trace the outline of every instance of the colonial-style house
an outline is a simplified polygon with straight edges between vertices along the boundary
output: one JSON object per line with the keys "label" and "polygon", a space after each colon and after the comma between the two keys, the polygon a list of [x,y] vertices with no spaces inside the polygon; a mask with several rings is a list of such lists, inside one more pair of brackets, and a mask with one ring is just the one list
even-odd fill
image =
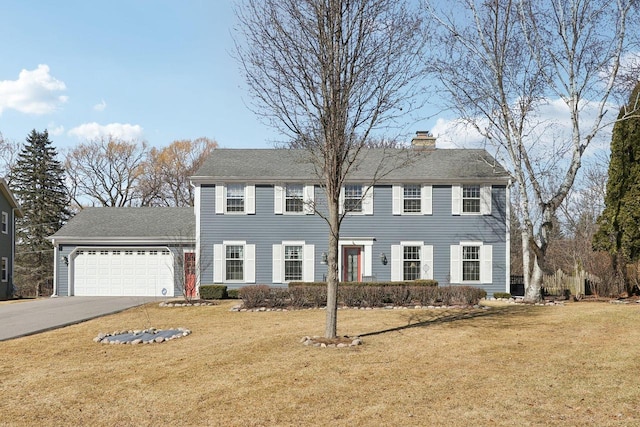
{"label": "colonial-style house", "polygon": [[5,180],[0,177],[0,213],[1,217],[0,240],[0,299],[7,299],[13,296],[13,277],[15,253],[15,222],[16,218],[21,218],[23,214],[20,206],[14,197]]}

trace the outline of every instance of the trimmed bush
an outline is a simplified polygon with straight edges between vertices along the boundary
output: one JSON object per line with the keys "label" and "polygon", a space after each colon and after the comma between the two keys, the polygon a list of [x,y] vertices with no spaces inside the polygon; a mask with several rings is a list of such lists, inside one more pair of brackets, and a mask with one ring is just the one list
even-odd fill
{"label": "trimmed bush", "polygon": [[228,289],[226,298],[229,299],[239,299],[239,290],[237,289]]}
{"label": "trimmed bush", "polygon": [[511,298],[511,294],[506,292],[494,292],[493,297],[497,299],[503,298],[507,299],[509,299]]}
{"label": "trimmed bush", "polygon": [[223,285],[201,285],[200,288],[200,297],[205,300],[218,299],[222,299],[226,298],[227,294],[227,286]]}

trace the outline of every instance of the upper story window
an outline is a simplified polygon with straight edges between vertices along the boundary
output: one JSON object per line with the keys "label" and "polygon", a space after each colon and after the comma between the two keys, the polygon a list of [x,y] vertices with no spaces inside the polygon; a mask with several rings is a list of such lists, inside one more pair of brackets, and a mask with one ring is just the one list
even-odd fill
{"label": "upper story window", "polygon": [[362,212],[363,185],[346,185],[344,188],[344,210],[347,212]]}
{"label": "upper story window", "polygon": [[215,189],[215,214],[221,214],[231,213],[238,214],[255,214],[255,185],[238,183],[233,183],[229,184],[216,184]]}
{"label": "upper story window", "polygon": [[410,185],[405,185],[403,189],[403,213],[421,213],[421,186],[412,184]]}
{"label": "upper story window", "polygon": [[452,215],[490,215],[492,207],[492,185],[470,184],[463,185],[452,185]]}
{"label": "upper story window", "polygon": [[3,211],[2,214],[2,226],[1,230],[3,234],[7,234],[8,232],[8,213]]}
{"label": "upper story window", "polygon": [[393,203],[393,215],[432,215],[432,185],[410,184],[404,184],[402,185],[393,185],[392,189]]}
{"label": "upper story window", "polygon": [[480,213],[480,185],[466,185],[462,187],[462,213]]}
{"label": "upper story window", "polygon": [[228,184],[226,190],[226,212],[244,212],[245,208],[245,186],[242,184]]}
{"label": "upper story window", "polygon": [[288,184],[285,188],[285,212],[290,213],[303,213],[304,209],[304,199],[303,201],[304,193],[304,186],[300,184]]}

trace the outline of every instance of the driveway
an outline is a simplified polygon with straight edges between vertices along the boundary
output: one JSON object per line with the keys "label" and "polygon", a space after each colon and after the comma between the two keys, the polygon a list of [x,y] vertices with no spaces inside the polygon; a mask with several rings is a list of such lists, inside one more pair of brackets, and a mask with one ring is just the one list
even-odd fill
{"label": "driveway", "polygon": [[73,296],[41,299],[30,301],[0,304],[0,341],[16,338],[79,323],[84,321],[118,312],[153,301],[159,301],[156,297],[83,297]]}

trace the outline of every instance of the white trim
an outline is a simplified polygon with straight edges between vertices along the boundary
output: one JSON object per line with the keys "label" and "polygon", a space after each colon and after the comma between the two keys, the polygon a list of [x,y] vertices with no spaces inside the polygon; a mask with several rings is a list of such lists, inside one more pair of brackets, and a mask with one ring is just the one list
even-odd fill
{"label": "white trim", "polygon": [[374,186],[363,186],[363,193],[361,205],[362,207],[362,215],[373,215],[374,211]]}
{"label": "white trim", "polygon": [[313,282],[315,279],[315,245],[311,244],[304,244],[303,247],[303,263],[302,280],[305,282]]}
{"label": "white trim", "polygon": [[274,214],[279,215],[283,215],[285,208],[285,187],[282,185],[274,185]]}
{"label": "white trim", "polygon": [[403,249],[402,245],[391,245],[391,281],[403,281],[403,270],[402,265],[403,259],[403,255],[402,253]]}
{"label": "white trim", "polygon": [[505,269],[506,273],[505,284],[505,292],[509,293],[511,292],[510,285],[511,280],[510,277],[510,258],[511,254],[510,247],[510,240],[511,224],[510,226],[511,214],[510,196],[511,186],[511,182],[510,180],[506,187],[505,192],[505,199],[506,207],[505,211],[506,219],[506,228],[505,251]]}
{"label": "white trim", "polygon": [[215,186],[215,214],[224,214],[226,211],[225,200],[226,202],[226,185],[217,183]]}
{"label": "white trim", "polygon": [[303,196],[304,194],[304,205],[303,210],[304,214],[311,215],[315,213],[315,185],[304,185]]}
{"label": "white trim", "polygon": [[244,271],[244,283],[256,283],[256,253],[255,244],[245,244]]}
{"label": "white trim", "polygon": [[482,245],[480,248],[480,282],[484,284],[492,283],[492,271],[493,267],[492,256],[492,245]]}
{"label": "white trim", "polygon": [[432,185],[422,185],[421,192],[421,213],[424,215],[432,215]]}
{"label": "white trim", "polygon": [[245,191],[244,212],[245,214],[252,215],[256,213],[255,204],[255,184],[245,184]]}
{"label": "white trim", "polygon": [[362,263],[363,261],[362,272],[363,276],[372,276],[372,262],[373,258],[372,253],[374,238],[345,238],[340,238],[338,245],[338,256],[339,278],[342,279],[342,270],[343,246],[360,246],[362,249]]}
{"label": "white trim", "polygon": [[462,186],[458,185],[452,185],[451,189],[452,191],[452,215],[460,215],[462,211]]}
{"label": "white trim", "polygon": [[[51,239],[52,244],[54,249],[54,253],[53,274],[53,286],[52,297],[57,295],[57,286],[58,284],[57,273],[58,253],[57,244],[55,240],[56,239]],[[15,260],[15,256],[12,248],[12,260]],[[69,285],[69,277],[67,281]],[[12,247],[13,245],[13,240],[12,242]]]}
{"label": "white trim", "polygon": [[224,244],[214,244],[213,247],[214,268],[213,273],[213,283],[223,283],[225,278],[224,269],[224,253],[225,251]]}
{"label": "white trim", "polygon": [[462,250],[462,245],[450,245],[450,275],[449,280],[450,284],[458,284],[462,282],[462,264],[461,260],[462,256],[461,252]]}
{"label": "white trim", "polygon": [[272,244],[272,283],[283,283],[283,272],[284,258],[283,254],[284,250],[284,244]]}
{"label": "white trim", "polygon": [[433,280],[433,271],[434,267],[433,260],[433,245],[423,245],[421,248],[421,279]]}
{"label": "white trim", "polygon": [[483,184],[480,188],[480,215],[490,215],[492,208],[492,186]]}
{"label": "white trim", "polygon": [[392,187],[392,215],[403,215],[403,205],[402,207],[404,196],[403,198],[404,185],[400,185],[394,184]]}
{"label": "white trim", "polygon": [[194,187],[194,203],[195,225],[195,240],[196,274],[196,296],[200,297],[199,296],[199,289],[201,285],[200,280],[202,272],[201,267],[199,260],[201,259],[200,233],[201,215],[200,209],[201,203],[201,186],[198,184],[192,184]]}

